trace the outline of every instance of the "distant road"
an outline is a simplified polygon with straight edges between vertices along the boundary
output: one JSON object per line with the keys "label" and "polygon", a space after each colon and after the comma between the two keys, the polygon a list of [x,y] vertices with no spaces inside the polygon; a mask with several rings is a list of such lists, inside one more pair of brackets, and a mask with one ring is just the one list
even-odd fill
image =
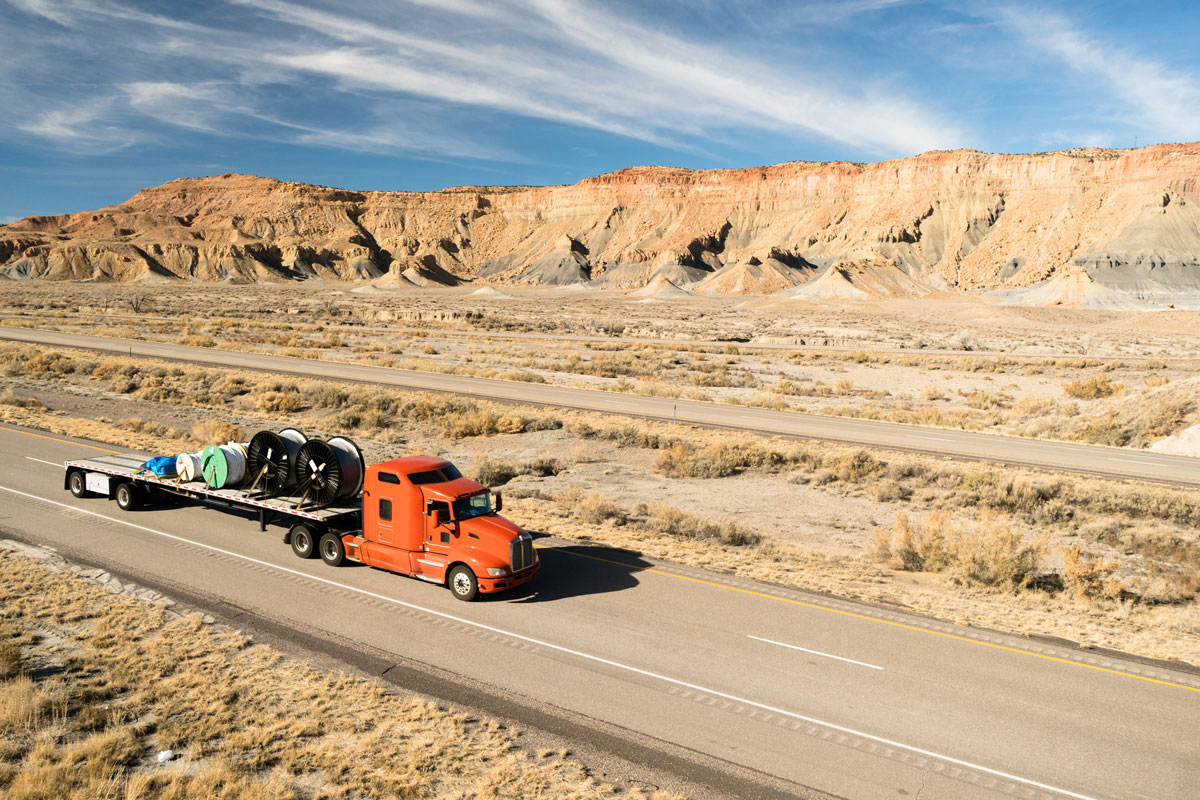
{"label": "distant road", "polygon": [[473,377],[406,371],[374,366],[325,361],[35,330],[0,327],[0,339],[144,356],[318,378],[354,381],[412,389],[453,393],[499,401],[538,404],[802,438],[831,441],[1065,471],[1188,486],[1200,486],[1200,458],[1134,450],[1011,437],[884,422],[682,400]]}

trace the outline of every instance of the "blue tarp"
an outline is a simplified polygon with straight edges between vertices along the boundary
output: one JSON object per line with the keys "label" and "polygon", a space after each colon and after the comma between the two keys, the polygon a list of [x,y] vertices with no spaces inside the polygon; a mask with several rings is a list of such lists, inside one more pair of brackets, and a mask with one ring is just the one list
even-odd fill
{"label": "blue tarp", "polygon": [[177,477],[176,466],[176,458],[167,456],[161,456],[148,460],[142,470],[151,473],[156,476],[162,478],[172,478]]}

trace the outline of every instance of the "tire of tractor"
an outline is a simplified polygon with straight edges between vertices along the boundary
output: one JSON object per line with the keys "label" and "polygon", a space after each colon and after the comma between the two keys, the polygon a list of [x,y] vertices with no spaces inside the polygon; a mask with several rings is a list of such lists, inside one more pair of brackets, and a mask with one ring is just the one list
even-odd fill
{"label": "tire of tractor", "polygon": [[320,540],[319,545],[320,556],[325,563],[331,566],[340,566],[345,559],[345,548],[340,535],[332,532],[323,535]]}
{"label": "tire of tractor", "polygon": [[473,601],[478,595],[478,582],[471,569],[461,564],[456,566],[451,570],[447,580],[447,585],[455,597],[464,601]]}
{"label": "tire of tractor", "polygon": [[289,538],[292,550],[296,556],[305,559],[310,559],[318,556],[317,538],[312,528],[304,523],[298,523],[291,528]]}
{"label": "tire of tractor", "polygon": [[85,476],[83,472],[77,470],[72,471],[68,479],[68,484],[70,492],[77,498],[82,498],[86,497],[90,494],[86,488]]}
{"label": "tire of tractor", "polygon": [[141,495],[136,486],[129,482],[121,482],[116,489],[115,496],[118,507],[123,511],[134,511],[141,507],[142,501]]}

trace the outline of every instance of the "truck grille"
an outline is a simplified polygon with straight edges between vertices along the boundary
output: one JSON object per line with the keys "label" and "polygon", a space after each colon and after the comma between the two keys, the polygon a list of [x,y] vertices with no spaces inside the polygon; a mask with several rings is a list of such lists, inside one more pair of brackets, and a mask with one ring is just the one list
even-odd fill
{"label": "truck grille", "polygon": [[532,538],[528,536],[522,536],[510,542],[510,558],[511,568],[513,572],[517,572],[532,566],[534,554]]}

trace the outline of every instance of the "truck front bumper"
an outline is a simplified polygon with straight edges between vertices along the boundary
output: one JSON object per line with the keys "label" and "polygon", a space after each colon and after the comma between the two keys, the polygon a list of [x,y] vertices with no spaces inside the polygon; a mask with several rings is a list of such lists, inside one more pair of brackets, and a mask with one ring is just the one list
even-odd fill
{"label": "truck front bumper", "polygon": [[489,593],[507,590],[519,586],[532,580],[540,572],[540,562],[518,573],[493,578],[487,577],[477,577],[478,586],[481,593]]}

